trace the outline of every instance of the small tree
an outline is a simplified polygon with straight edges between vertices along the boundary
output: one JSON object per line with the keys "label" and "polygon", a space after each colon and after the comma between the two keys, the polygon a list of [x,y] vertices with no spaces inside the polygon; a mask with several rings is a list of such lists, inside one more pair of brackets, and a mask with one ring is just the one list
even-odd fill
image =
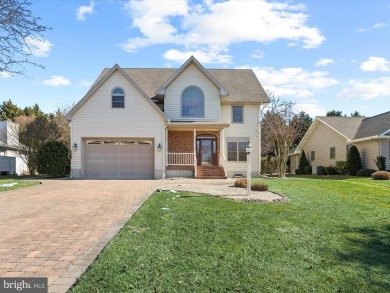
{"label": "small tree", "polygon": [[68,167],[70,163],[70,150],[68,146],[64,143],[60,141],[48,141],[39,149],[38,154],[38,171],[40,174],[44,174],[55,177],[63,176],[67,174]]}
{"label": "small tree", "polygon": [[386,157],[380,156],[375,158],[377,159],[375,160],[374,161],[377,166],[379,170],[379,171],[383,171],[386,170]]}
{"label": "small tree", "polygon": [[300,156],[298,168],[299,172],[299,174],[305,174],[305,167],[309,166],[309,163],[305,154],[305,152],[306,151],[302,150],[301,156]]}
{"label": "small tree", "polygon": [[347,164],[346,162],[347,173],[350,175],[355,176],[357,175],[357,171],[361,169],[361,159],[359,151],[357,147],[353,145],[352,145],[349,150],[347,157]]}

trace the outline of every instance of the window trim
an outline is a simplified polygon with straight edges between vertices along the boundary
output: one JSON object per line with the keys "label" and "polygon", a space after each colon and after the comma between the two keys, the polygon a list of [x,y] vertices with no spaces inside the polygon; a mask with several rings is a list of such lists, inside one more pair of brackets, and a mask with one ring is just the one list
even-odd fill
{"label": "window trim", "polygon": [[336,147],[331,147],[330,150],[330,159],[336,159]]}
{"label": "window trim", "polygon": [[[238,163],[247,162],[247,156],[245,156],[245,160],[240,160],[240,151],[239,144],[241,143],[245,143],[245,146],[250,140],[250,138],[248,137],[229,137],[227,138],[226,139],[227,162],[234,162]],[[229,143],[236,143],[236,160],[229,160]],[[245,153],[247,152],[244,149]],[[233,152],[232,150],[231,152]]]}
{"label": "window trim", "polygon": [[[231,122],[235,124],[244,124],[244,106],[242,105],[232,105],[231,110]],[[239,122],[235,122],[234,119],[234,107],[240,107],[241,109],[241,121]]]}
{"label": "window trim", "polygon": [[[116,86],[118,87],[114,87],[111,92],[111,108],[114,109],[124,109],[125,107],[125,93],[124,88]],[[115,97],[123,97],[123,103],[123,107],[114,107],[113,104],[114,102],[117,103],[122,103],[121,101],[113,101],[114,96]],[[123,93],[123,95],[121,94],[114,94],[114,92],[116,89],[120,89]]]}
{"label": "window trim", "polygon": [[[194,85],[190,85],[186,87],[185,87],[182,92],[180,98],[180,117],[183,118],[191,119],[192,118],[205,118],[206,116],[205,109],[206,111],[205,99],[205,95],[203,91],[199,86]],[[202,94],[203,110],[203,116],[184,116],[183,113],[183,95],[185,91],[192,87],[197,88],[201,93]]]}

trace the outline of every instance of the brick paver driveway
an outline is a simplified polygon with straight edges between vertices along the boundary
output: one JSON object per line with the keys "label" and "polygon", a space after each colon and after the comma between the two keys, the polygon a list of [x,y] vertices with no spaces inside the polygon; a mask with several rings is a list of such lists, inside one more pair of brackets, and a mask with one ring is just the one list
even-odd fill
{"label": "brick paver driveway", "polygon": [[74,281],[81,274],[113,236],[126,222],[137,209],[141,206],[157,185],[159,181],[139,180],[45,180],[41,185],[18,190],[0,193],[0,277],[37,276],[48,277],[49,285],[49,292],[65,292]]}

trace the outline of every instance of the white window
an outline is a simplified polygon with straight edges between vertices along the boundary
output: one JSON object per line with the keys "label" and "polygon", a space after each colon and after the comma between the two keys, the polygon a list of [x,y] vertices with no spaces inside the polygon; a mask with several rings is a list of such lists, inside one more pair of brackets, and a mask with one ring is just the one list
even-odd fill
{"label": "white window", "polygon": [[112,90],[112,108],[124,108],[124,103],[125,93],[123,89],[118,87],[117,87]]}
{"label": "white window", "polygon": [[235,123],[243,123],[243,106],[232,106],[232,122]]}
{"label": "white window", "polygon": [[330,159],[335,159],[336,157],[336,151],[335,147],[331,147],[330,150]]}
{"label": "white window", "polygon": [[249,137],[241,137],[239,138],[227,138],[228,156],[228,161],[245,161],[247,160],[246,147],[249,141]]}
{"label": "white window", "polygon": [[191,117],[198,118],[203,118],[205,115],[204,94],[203,92],[199,87],[195,86],[188,86],[183,92],[181,98],[181,116],[191,118]]}

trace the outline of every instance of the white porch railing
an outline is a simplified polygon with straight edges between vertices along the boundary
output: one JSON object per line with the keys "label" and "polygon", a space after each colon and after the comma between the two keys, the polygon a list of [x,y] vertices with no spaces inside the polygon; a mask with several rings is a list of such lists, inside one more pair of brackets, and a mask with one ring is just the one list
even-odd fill
{"label": "white porch railing", "polygon": [[194,165],[195,161],[195,154],[193,153],[168,153],[168,165]]}

